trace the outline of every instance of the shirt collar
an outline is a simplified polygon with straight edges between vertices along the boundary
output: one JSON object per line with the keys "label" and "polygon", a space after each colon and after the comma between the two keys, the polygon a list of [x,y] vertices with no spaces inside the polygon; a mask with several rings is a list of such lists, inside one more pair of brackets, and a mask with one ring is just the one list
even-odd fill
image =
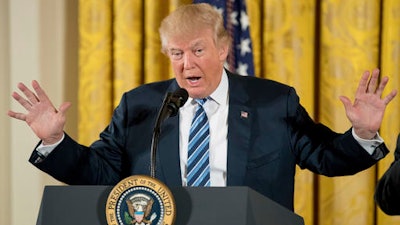
{"label": "shirt collar", "polygon": [[220,105],[226,105],[228,100],[228,87],[229,85],[226,71],[224,69],[223,71],[220,83],[217,88],[210,96],[212,99]]}

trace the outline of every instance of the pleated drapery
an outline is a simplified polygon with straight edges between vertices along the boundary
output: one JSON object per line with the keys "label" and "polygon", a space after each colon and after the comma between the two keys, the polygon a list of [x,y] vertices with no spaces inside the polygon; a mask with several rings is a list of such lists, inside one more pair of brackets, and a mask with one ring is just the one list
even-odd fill
{"label": "pleated drapery", "polygon": [[[340,94],[353,98],[362,72],[379,66],[382,75],[387,75],[390,79],[387,91],[399,88],[400,80],[400,0],[246,0],[247,10],[250,20],[250,27],[256,76],[273,79],[295,87],[305,108],[316,121],[324,123],[336,131],[344,132],[351,126],[346,118],[344,108],[339,99]],[[78,126],[79,142],[83,144],[91,144],[109,122],[113,109],[118,103],[123,92],[145,83],[167,79],[173,76],[168,60],[160,51],[161,47],[158,32],[159,23],[166,15],[180,5],[191,3],[191,0],[79,0],[79,33],[80,37],[79,58],[79,119]],[[376,182],[394,159],[391,153],[376,166],[352,176],[331,178],[315,175],[310,172],[299,170],[296,176],[295,199],[295,211],[304,218],[306,225],[389,225],[399,224],[400,217],[391,217],[384,214],[376,206],[373,200],[373,193]],[[400,105],[398,96],[388,106],[380,133],[390,150],[394,150],[397,135],[400,131]]]}

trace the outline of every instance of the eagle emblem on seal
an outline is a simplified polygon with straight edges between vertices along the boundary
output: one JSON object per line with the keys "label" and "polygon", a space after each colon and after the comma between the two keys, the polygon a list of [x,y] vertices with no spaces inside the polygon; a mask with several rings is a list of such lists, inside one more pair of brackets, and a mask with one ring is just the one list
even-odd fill
{"label": "eagle emblem on seal", "polygon": [[128,208],[129,214],[125,213],[125,221],[127,224],[138,225],[151,225],[153,221],[157,216],[157,214],[153,213],[150,215],[154,201],[150,196],[142,193],[137,193],[139,194],[134,194],[126,199],[126,203]]}

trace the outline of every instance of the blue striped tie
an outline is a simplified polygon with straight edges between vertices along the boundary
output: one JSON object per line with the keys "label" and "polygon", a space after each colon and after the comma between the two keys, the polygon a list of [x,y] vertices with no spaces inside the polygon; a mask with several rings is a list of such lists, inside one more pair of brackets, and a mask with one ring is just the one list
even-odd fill
{"label": "blue striped tie", "polygon": [[195,115],[193,119],[189,135],[188,156],[187,186],[210,186],[210,177],[209,154],[209,141],[210,137],[209,132],[209,125],[207,116],[203,108],[203,105],[207,99],[195,99],[198,104]]}

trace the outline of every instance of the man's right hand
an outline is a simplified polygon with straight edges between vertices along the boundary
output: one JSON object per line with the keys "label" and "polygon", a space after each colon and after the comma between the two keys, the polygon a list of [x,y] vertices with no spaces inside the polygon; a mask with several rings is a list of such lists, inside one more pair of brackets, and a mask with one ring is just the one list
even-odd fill
{"label": "man's right hand", "polygon": [[22,106],[28,111],[25,113],[16,112],[9,110],[8,115],[13,118],[24,121],[28,124],[33,131],[42,141],[44,145],[54,144],[59,141],[63,137],[65,121],[66,121],[65,113],[72,104],[68,102],[65,102],[60,106],[58,110],[55,108],[45,92],[40,86],[36,80],[32,81],[32,85],[34,92],[29,89],[23,83],[19,83],[17,88],[25,95],[26,99],[16,92],[12,92],[12,97]]}

